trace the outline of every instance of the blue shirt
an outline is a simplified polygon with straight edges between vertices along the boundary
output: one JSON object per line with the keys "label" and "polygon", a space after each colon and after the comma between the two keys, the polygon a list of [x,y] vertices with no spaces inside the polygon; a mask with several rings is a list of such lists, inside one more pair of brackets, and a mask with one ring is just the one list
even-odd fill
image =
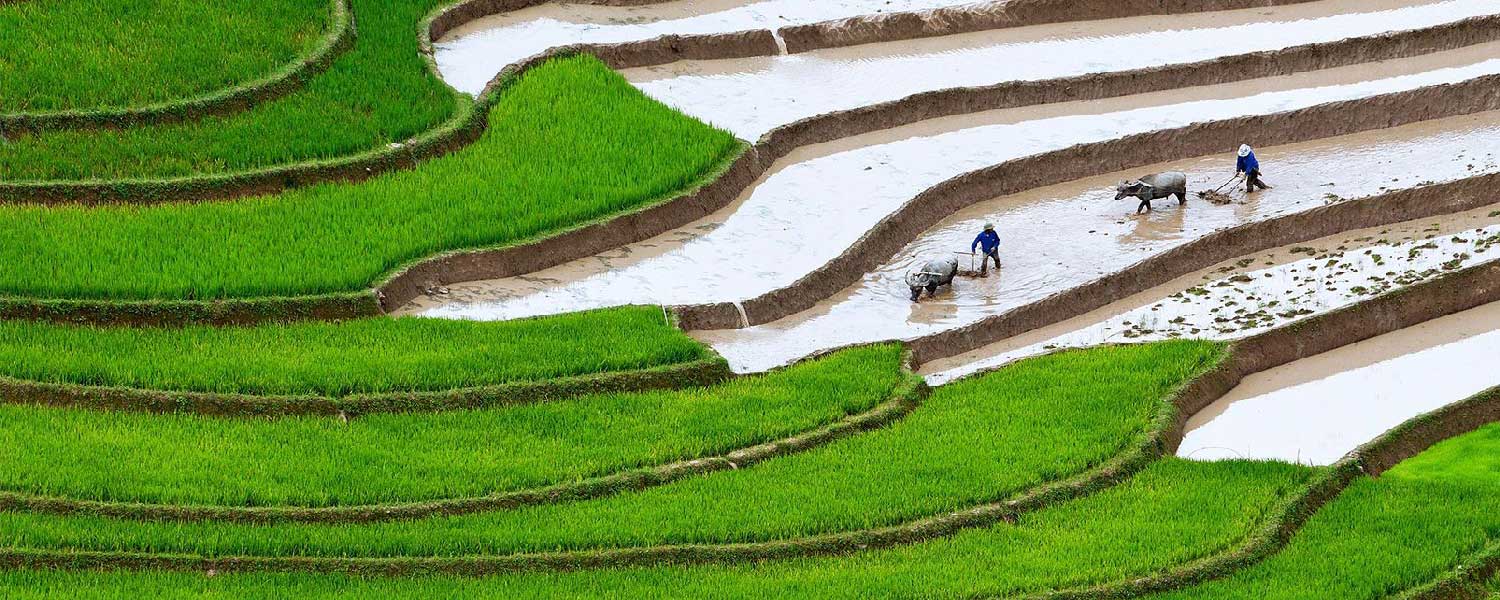
{"label": "blue shirt", "polygon": [[1253,151],[1245,156],[1238,158],[1237,165],[1237,172],[1242,172],[1247,173],[1259,170],[1259,166],[1258,161]]}
{"label": "blue shirt", "polygon": [[971,245],[971,252],[978,246],[982,246],[984,254],[992,253],[997,249],[1000,242],[998,234],[992,230],[985,230],[977,236]]}

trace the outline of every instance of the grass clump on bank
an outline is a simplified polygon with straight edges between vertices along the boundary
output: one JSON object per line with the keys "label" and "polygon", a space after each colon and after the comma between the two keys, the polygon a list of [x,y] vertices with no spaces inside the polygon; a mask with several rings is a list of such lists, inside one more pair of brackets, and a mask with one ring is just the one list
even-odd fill
{"label": "grass clump on bank", "polygon": [[1066,352],[1024,361],[990,375],[938,388],[915,412],[891,426],[747,468],[590,501],[467,516],[344,526],[290,524],[261,527],[220,524],[146,524],[99,519],[79,520],[66,527],[48,525],[55,518],[12,515],[0,522],[0,528],[16,532],[18,545],[127,549],[213,554],[366,556],[453,555],[689,543],[716,543],[788,538],[886,525],[1007,498],[1030,487],[1078,474],[1133,445],[1170,392],[1219,361],[1223,346],[1204,342],[1167,342]]}
{"label": "grass clump on bank", "polygon": [[1198,463],[1168,457],[1113,489],[1024,516],[1019,524],[968,530],[948,538],[848,556],[785,560],[732,566],[665,567],[499,575],[482,578],[432,577],[408,578],[357,577],[302,574],[233,574],[207,578],[198,573],[50,571],[0,571],[0,590],[15,591],[16,600],[51,598],[106,598],[124,594],[189,598],[288,594],[303,598],[581,598],[614,597],[689,598],[955,598],[1011,595],[1118,581],[1159,573],[1240,544],[1280,502],[1298,493],[1313,471],[1289,464],[1233,461]]}
{"label": "grass clump on bank", "polygon": [[413,501],[474,496],[536,487],[684,459],[717,454],[811,429],[884,402],[903,379],[899,345],[856,348],[766,375],[743,378],[706,389],[591,395],[559,402],[432,414],[375,414],[344,422],[332,418],[222,419],[183,414],[159,415],[0,405],[0,489],[84,499],[255,506],[323,506]]}
{"label": "grass clump on bank", "polygon": [[1383,598],[1437,579],[1465,558],[1500,537],[1500,424],[1492,424],[1477,431],[1441,443],[1375,478],[1362,477],[1310,519],[1285,549],[1265,561],[1221,579],[1175,593],[1152,598],[1273,600],[1285,598],[1304,598],[1315,589],[1319,598],[1358,600]]}
{"label": "grass clump on bank", "polygon": [[366,289],[403,264],[448,250],[512,244],[659,202],[699,181],[739,152],[739,143],[729,134],[693,120],[649,98],[591,56],[557,60],[530,71],[506,91],[490,115],[491,128],[474,145],[407,171],[395,172],[357,184],[325,184],[282,194],[223,203],[100,208],[11,206],[0,208],[0,296],[117,299],[204,299],[312,294]]}
{"label": "grass clump on bank", "polygon": [[[427,66],[420,51],[417,26],[429,11],[446,3],[442,0],[351,0],[357,33],[353,47],[295,92],[233,115],[207,117],[193,122],[97,131],[60,131],[22,137],[0,145],[0,181],[154,178],[238,171],[343,156],[402,141],[442,124],[471,101],[446,86]],[[276,0],[264,9],[250,9],[241,14],[260,15],[297,0]],[[28,0],[48,13],[57,0]],[[327,0],[318,0],[319,19],[327,21]],[[229,7],[251,5],[247,0],[234,0]],[[107,5],[134,6],[133,2],[102,2]],[[149,87],[155,83],[144,79],[134,87]],[[45,42],[36,50],[46,52],[52,46]],[[16,84],[32,87],[33,81],[19,80]],[[194,2],[210,8],[216,3]],[[296,17],[296,13],[271,20]],[[229,54],[246,50],[236,47]],[[49,15],[50,20],[67,16]]]}
{"label": "grass clump on bank", "polygon": [[[125,2],[86,0],[30,0],[0,7],[0,90],[0,114],[137,107],[210,93],[265,77],[311,51],[331,26],[328,0],[136,0]],[[0,169],[1,180],[12,176]]]}
{"label": "grass clump on bank", "polygon": [[712,357],[710,351],[667,322],[659,306],[622,308],[503,322],[479,322],[422,318],[368,318],[335,323],[313,321],[243,327],[107,328],[24,321],[0,321],[0,375],[33,381],[160,390],[268,395],[318,395],[336,397],[365,393],[443,390],[631,370],[686,363]]}

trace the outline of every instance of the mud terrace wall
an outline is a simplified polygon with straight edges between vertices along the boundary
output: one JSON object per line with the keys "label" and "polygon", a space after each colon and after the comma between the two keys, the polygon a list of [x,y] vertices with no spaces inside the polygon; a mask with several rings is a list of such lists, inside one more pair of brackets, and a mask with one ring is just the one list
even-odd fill
{"label": "mud terrace wall", "polygon": [[743,190],[747,189],[766,168],[756,148],[746,147],[726,165],[707,175],[697,187],[683,195],[642,210],[587,224],[528,243],[490,250],[454,252],[419,261],[395,274],[378,287],[377,296],[383,310],[392,311],[410,302],[431,287],[465,281],[516,276],[583,258],[655,236],[709,215],[733,202]]}
{"label": "mud terrace wall", "polygon": [[174,326],[188,324],[204,324],[227,326],[308,320],[330,321],[379,315],[381,311],[378,299],[372,291],[355,293],[290,297],[272,297],[211,301],[183,300],[76,300],[0,297],[0,319],[48,321],[52,322],[104,326]]}
{"label": "mud terrace wall", "polygon": [[1489,546],[1480,551],[1441,578],[1428,584],[1394,597],[1404,600],[1494,600],[1495,596],[1489,589],[1488,582],[1500,574],[1500,542],[1492,542]]}
{"label": "mud terrace wall", "polygon": [[766,157],[778,159],[800,147],[937,118],[1006,108],[1117,97],[1249,80],[1416,56],[1500,40],[1500,16],[1472,18],[1430,28],[1343,39],[1175,65],[1036,81],[1003,82],[995,85],[946,89],[916,94],[903,99],[808,118],[770,131],[757,144]]}
{"label": "mud terrace wall", "polygon": [[[1277,114],[1210,122],[1073,147],[1011,161],[960,176],[928,189],[880,222],[843,254],[791,285],[742,302],[749,325],[763,324],[805,310],[859,280],[863,275],[895,254],[905,243],[965,206],[988,199],[1104,173],[1231,150],[1239,139],[1254,139],[1264,145],[1292,143],[1500,108],[1500,77],[1489,76],[1454,85],[1443,85],[1349,101],[1331,103]],[[1198,249],[1196,254],[1181,248],[1071,292],[1070,303],[1052,297],[1037,303],[1052,305],[1044,323],[1073,316],[1100,306],[1107,295],[1088,297],[1083,294],[1130,294],[1148,288],[1126,285],[1126,279],[1157,284],[1213,263],[1193,262],[1214,254],[1206,240],[1184,246]],[[733,303],[673,307],[687,329],[724,329],[745,326]],[[938,344],[917,345],[922,360],[940,356],[940,346],[958,347],[951,342],[976,336],[976,331],[995,329],[987,323],[1037,311],[1031,305],[937,337]],[[1463,206],[1430,212],[1411,211],[1407,219],[1479,206],[1479,189],[1444,187],[1451,191],[1469,192],[1468,204],[1454,204],[1447,198],[1428,196],[1438,200],[1425,207]],[[1347,228],[1376,226],[1390,221],[1371,220],[1363,225],[1346,221],[1333,230],[1319,229],[1324,236]],[[1248,245],[1235,248],[1226,258],[1263,248]],[[1289,221],[1279,218],[1264,226],[1279,232]],[[1308,239],[1295,234],[1276,238],[1283,244]],[[1209,238],[1222,245],[1224,236],[1217,234]],[[1037,326],[1033,325],[1007,333],[1003,337]],[[989,337],[979,346],[1002,338]],[[1272,238],[1246,240],[1252,244]]]}
{"label": "mud terrace wall", "polygon": [[[680,60],[710,60],[774,55],[780,53],[771,30],[748,30],[716,34],[682,35],[666,35],[646,40],[613,44],[577,44],[551,49],[541,54],[559,51],[587,52],[595,55],[615,69],[661,65]],[[548,3],[552,0],[469,0],[441,9],[428,19],[422,50],[430,56],[433,52],[432,41],[439,39],[458,26],[488,16],[511,12]],[[666,3],[676,0],[587,0],[576,3],[609,6],[640,6]]]}
{"label": "mud terrace wall", "polygon": [[0,114],[0,136],[26,135],[49,130],[120,128],[197,120],[207,116],[238,112],[299,90],[309,81],[324,71],[342,54],[353,46],[355,37],[355,23],[348,0],[332,0],[329,7],[330,15],[329,31],[309,54],[263,78],[244,84],[193,97],[146,106],[91,110],[74,110],[49,112]]}
{"label": "mud terrace wall", "polygon": [[1179,14],[1298,4],[1314,0],[1117,0],[1109,2],[1079,2],[1075,0],[1011,0],[1007,2],[981,3],[922,11],[878,15],[782,28],[778,31],[792,54],[824,48],[967,33],[995,29],[1061,22],[1104,19],[1159,14]]}

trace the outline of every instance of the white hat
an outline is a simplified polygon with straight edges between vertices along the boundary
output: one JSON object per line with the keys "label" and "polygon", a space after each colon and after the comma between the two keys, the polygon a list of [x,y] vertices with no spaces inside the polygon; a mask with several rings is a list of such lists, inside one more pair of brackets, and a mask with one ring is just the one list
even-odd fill
{"label": "white hat", "polygon": [[1238,150],[1238,157],[1245,157],[1249,155],[1252,151],[1251,147],[1247,144],[1242,144]]}
{"label": "white hat", "polygon": [[993,223],[985,223],[984,225],[984,229],[987,230],[993,230],[995,227]]}

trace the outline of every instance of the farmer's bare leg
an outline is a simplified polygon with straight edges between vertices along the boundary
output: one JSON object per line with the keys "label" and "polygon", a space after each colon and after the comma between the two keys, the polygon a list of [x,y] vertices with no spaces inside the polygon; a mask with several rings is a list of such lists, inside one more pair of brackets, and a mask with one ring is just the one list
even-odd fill
{"label": "farmer's bare leg", "polygon": [[989,263],[993,260],[996,270],[1000,269],[1000,262],[997,250],[986,254],[981,258],[981,276],[986,275],[989,267]]}
{"label": "farmer's bare leg", "polygon": [[1260,189],[1268,189],[1272,187],[1260,180],[1260,172],[1257,170],[1246,173],[1247,193],[1256,191],[1257,187]]}

